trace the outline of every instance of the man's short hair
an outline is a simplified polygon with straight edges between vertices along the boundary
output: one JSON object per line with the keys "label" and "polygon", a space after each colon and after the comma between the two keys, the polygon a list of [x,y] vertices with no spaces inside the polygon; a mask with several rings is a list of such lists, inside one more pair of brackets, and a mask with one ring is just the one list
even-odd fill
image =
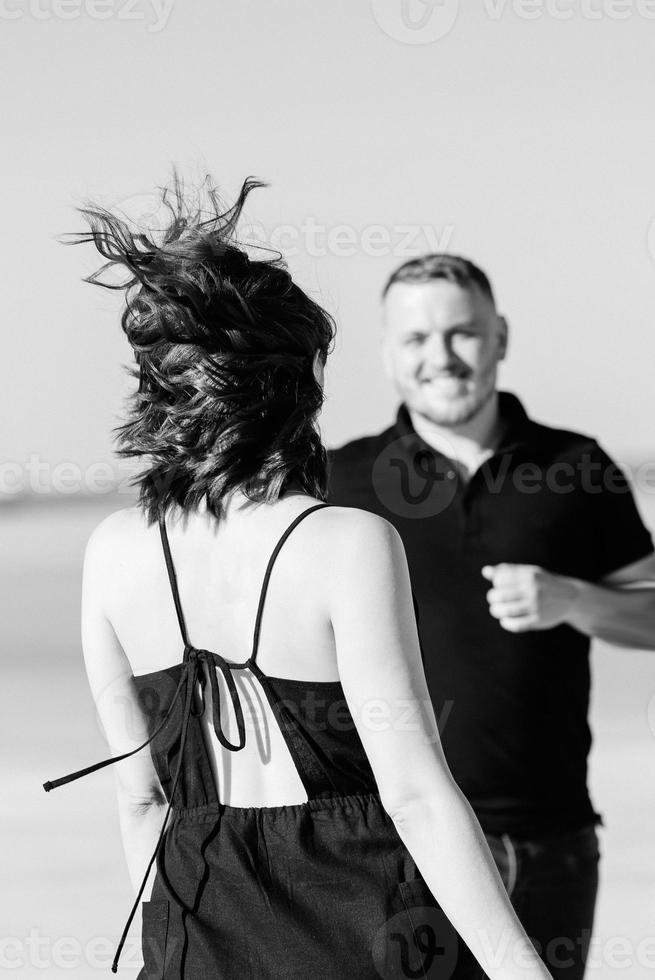
{"label": "man's short hair", "polygon": [[471,261],[460,256],[444,253],[432,253],[408,261],[395,270],[388,279],[382,292],[382,299],[394,283],[423,283],[439,279],[444,279],[457,284],[464,288],[469,288],[474,283],[495,304],[492,287],[486,274]]}

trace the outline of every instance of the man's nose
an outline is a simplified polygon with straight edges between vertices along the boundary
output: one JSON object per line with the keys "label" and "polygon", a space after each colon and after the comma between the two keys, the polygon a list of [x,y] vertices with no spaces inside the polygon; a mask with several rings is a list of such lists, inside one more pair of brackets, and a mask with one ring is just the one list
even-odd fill
{"label": "man's nose", "polygon": [[451,345],[450,338],[440,332],[434,332],[429,337],[424,347],[425,361],[430,364],[433,368],[443,370],[451,367],[458,363]]}

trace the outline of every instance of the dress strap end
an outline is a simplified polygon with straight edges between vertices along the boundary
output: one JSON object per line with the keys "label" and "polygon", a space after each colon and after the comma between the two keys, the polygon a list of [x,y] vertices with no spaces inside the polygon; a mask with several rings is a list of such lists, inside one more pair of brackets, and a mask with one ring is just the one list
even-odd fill
{"label": "dress strap end", "polygon": [[42,786],[47,793],[54,788],[72,781],[129,757],[141,750],[150,744],[166,723],[171,713],[179,695],[185,683],[185,675],[183,674],[177,686],[175,693],[165,714],[160,723],[145,742],[130,751],[117,756],[112,756],[86,768],[51,781],[46,781]]}
{"label": "dress strap end", "polygon": [[81,770],[69,774],[56,779],[47,781],[42,784],[45,791],[49,792],[53,789],[82,777],[116,761],[122,757],[113,757]]}

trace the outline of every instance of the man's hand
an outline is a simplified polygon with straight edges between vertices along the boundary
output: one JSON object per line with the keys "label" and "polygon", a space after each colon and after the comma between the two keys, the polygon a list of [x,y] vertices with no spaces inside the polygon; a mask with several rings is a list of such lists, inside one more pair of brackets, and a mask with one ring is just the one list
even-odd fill
{"label": "man's hand", "polygon": [[655,650],[655,551],[648,556],[614,571],[598,584],[552,573],[536,565],[502,563],[482,567],[482,575],[493,584],[487,595],[490,612],[505,630],[517,633],[532,630],[548,629],[564,623],[591,637],[597,637],[611,644],[630,649]]}
{"label": "man's hand", "polygon": [[551,573],[536,565],[502,563],[494,566],[487,565],[482,568],[482,575],[492,583],[492,588],[486,593],[491,615],[498,620],[502,627],[511,632],[548,629],[567,621],[572,614],[579,595],[577,580]]}

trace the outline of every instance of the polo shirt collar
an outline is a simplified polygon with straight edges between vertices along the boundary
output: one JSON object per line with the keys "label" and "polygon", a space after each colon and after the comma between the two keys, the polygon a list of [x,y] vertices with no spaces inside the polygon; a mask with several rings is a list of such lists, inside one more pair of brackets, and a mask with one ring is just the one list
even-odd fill
{"label": "polo shirt collar", "polygon": [[[502,435],[494,454],[512,450],[526,444],[529,440],[529,432],[532,423],[520,399],[511,392],[498,391],[498,404],[499,412],[503,425]],[[396,420],[393,430],[396,438],[404,437],[415,448],[420,448],[435,452],[434,448],[427,444],[415,430],[412,424],[408,409],[402,402],[398,409]]]}

